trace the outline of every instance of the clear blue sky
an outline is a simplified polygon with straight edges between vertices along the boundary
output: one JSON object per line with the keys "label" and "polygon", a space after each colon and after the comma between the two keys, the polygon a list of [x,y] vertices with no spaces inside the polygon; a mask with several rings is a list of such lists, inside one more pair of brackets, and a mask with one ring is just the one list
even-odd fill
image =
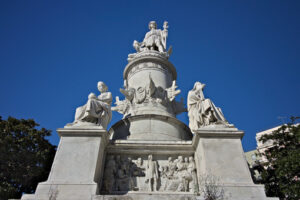
{"label": "clear blue sky", "polygon": [[[238,128],[245,131],[243,142],[245,151],[256,148],[255,133],[281,124],[279,117],[300,116],[300,68],[300,1],[254,0],[242,1],[141,1],[44,1],[38,0],[30,1],[1,0],[0,5],[0,79],[1,83],[0,114],[5,119],[9,116],[20,118],[33,118],[43,127],[53,130],[53,135],[49,140],[56,145],[59,139],[55,131],[73,120],[76,107],[84,104],[90,92],[97,92],[97,81],[102,80],[107,84],[114,97],[121,96],[119,89],[123,84],[122,74],[127,61],[127,55],[133,52],[132,43],[135,39],[141,41],[147,30],[147,25],[150,20],[156,20],[160,28],[164,20],[169,21],[169,32],[168,45],[173,45],[173,53],[170,59],[177,69],[178,75],[177,83],[182,92],[178,97],[186,98],[195,81],[206,83],[205,95],[213,100],[217,106],[221,107],[226,118]],[[114,113],[111,125],[122,118],[119,114]],[[178,118],[188,124],[187,114],[181,114]]]}

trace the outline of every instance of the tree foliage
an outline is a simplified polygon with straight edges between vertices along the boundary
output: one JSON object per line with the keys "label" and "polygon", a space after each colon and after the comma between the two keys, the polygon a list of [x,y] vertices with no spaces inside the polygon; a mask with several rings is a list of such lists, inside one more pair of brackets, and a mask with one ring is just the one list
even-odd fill
{"label": "tree foliage", "polygon": [[9,116],[7,120],[3,120],[0,115],[0,194],[0,199],[16,198],[20,198],[23,193],[33,193],[38,183],[46,180],[55,154],[56,146],[53,146],[45,137],[51,135],[51,131],[44,128],[36,129],[36,126],[40,126],[34,120],[30,119],[27,120],[23,119],[19,120]]}
{"label": "tree foliage", "polygon": [[265,157],[268,162],[262,163],[263,167],[262,174],[262,183],[265,185],[267,196],[276,196],[281,199],[290,200],[300,200],[300,125],[295,123],[298,117],[291,117],[291,123],[282,126],[271,134],[267,135],[263,135],[260,139],[263,143],[270,141],[272,141],[272,145],[266,149],[264,153],[263,151],[260,156]]}

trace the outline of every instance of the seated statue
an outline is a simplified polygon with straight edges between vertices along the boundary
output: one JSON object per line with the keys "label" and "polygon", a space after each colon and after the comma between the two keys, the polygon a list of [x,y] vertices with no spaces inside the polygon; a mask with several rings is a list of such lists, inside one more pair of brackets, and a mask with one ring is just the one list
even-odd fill
{"label": "seated statue", "polygon": [[165,52],[165,41],[168,33],[166,28],[163,30],[157,29],[157,25],[155,21],[151,21],[149,24],[149,29],[150,31],[146,33],[145,37],[142,43],[142,48],[144,45],[147,49],[152,50],[156,50],[160,52]]}
{"label": "seated statue", "polygon": [[163,25],[163,30],[159,29],[157,29],[157,25],[155,21],[150,21],[148,26],[149,30],[145,35],[144,39],[141,43],[135,40],[134,39],[133,46],[137,52],[138,53],[129,54],[128,57],[128,61],[130,61],[135,58],[136,55],[141,52],[153,51],[157,51],[158,52],[162,55],[168,58],[171,55],[172,51],[172,46],[169,47],[168,51],[166,51],[166,42],[168,35],[168,22],[165,21]]}
{"label": "seated statue", "polygon": [[107,92],[108,88],[105,84],[105,83],[100,81],[99,83],[98,81],[98,90],[99,90],[101,94],[97,97],[94,93],[90,93],[88,97],[88,100],[86,104],[76,109],[75,117],[75,121],[72,125],[78,126],[83,125],[83,123],[87,122],[87,124],[91,123],[91,125],[95,124],[93,125],[102,126],[106,130],[107,126],[111,119],[112,115],[111,111],[112,95],[108,90]]}
{"label": "seated statue", "polygon": [[201,84],[200,82],[196,82],[193,89],[188,93],[188,108],[189,126],[192,132],[193,132],[201,127],[206,126],[212,124],[227,124],[227,122],[223,115],[223,114],[220,108],[216,107],[210,99],[205,99],[204,97],[203,90],[205,86],[205,84]]}

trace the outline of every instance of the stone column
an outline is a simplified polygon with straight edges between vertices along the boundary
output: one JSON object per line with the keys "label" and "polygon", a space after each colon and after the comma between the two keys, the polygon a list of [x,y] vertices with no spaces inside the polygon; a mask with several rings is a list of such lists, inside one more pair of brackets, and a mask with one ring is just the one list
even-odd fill
{"label": "stone column", "polygon": [[225,192],[225,196],[231,199],[266,199],[263,185],[255,185],[252,180],[251,175],[244,154],[241,142],[244,132],[234,128],[226,128],[213,127],[209,128],[202,128],[196,131],[193,140],[195,147],[195,158],[197,167],[198,178],[201,184],[201,176],[205,175],[212,176],[216,179]]}
{"label": "stone column", "polygon": [[48,179],[46,182],[39,183],[37,187],[35,195],[23,195],[22,199],[37,199],[41,200],[48,199],[46,200],[53,199],[57,200],[62,199],[66,200],[67,199],[90,199],[94,195],[98,194],[99,188],[101,185],[101,179],[104,162],[104,153],[108,140],[108,135],[107,131],[96,127],[69,127],[56,130],[60,136],[60,141]]}

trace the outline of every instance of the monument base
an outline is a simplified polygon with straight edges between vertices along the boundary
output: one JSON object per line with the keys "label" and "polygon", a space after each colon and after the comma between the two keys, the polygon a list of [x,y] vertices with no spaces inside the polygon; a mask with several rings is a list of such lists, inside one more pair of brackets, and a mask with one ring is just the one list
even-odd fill
{"label": "monument base", "polygon": [[108,135],[107,131],[96,126],[78,127],[67,126],[64,128],[56,130],[58,131],[60,137],[60,141],[52,166],[49,176],[47,181],[38,184],[35,194],[31,195],[23,194],[22,200],[78,200],[91,199],[92,195],[99,194],[99,185],[101,185],[101,178],[103,165],[104,153],[108,140]]}
{"label": "monument base", "polygon": [[80,200],[91,199],[92,194],[97,194],[98,188],[98,184],[96,183],[84,183],[72,184],[64,183],[66,184],[60,183],[54,183],[44,182],[39,184],[36,190],[36,193],[32,195],[23,195],[21,200],[74,200]]}
{"label": "monument base", "polygon": [[[237,129],[238,128],[221,126],[215,125],[217,126],[205,127],[196,131],[193,140],[193,144],[195,148],[195,158],[197,165],[199,182],[203,184],[203,176],[210,176],[214,178],[216,182],[216,184],[223,188],[225,197],[231,200],[250,200],[254,199],[258,200],[269,199],[265,193],[264,186],[254,184],[244,154],[241,142],[244,132]],[[270,198],[274,200],[279,198]]]}

